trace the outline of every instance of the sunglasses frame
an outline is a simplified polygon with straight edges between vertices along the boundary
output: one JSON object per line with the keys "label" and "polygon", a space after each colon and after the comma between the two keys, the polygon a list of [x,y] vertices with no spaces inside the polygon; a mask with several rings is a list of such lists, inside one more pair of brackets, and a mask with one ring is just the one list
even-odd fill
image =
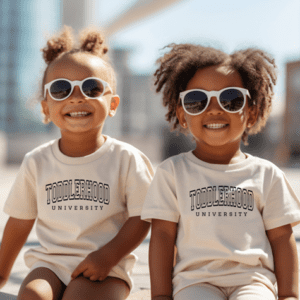
{"label": "sunglasses frame", "polygon": [[[112,90],[109,84],[103,80],[99,78],[95,77],[89,77],[80,81],[78,80],[71,81],[71,80],[64,78],[59,78],[52,81],[44,85],[44,98],[46,98],[47,90],[51,98],[56,101],[62,101],[70,97],[72,94],[75,86],[79,86],[81,92],[84,96],[89,98],[92,99],[98,99],[102,96],[103,96],[107,87],[109,88],[112,93]],[[69,82],[71,86],[71,90],[68,96],[64,98],[60,99],[57,99],[53,97],[50,91],[50,88],[53,83],[61,80],[63,80]],[[97,80],[101,82],[104,88],[102,94],[96,97],[90,97],[85,94],[82,89],[82,86],[85,81],[92,79]]]}
{"label": "sunglasses frame", "polygon": [[[216,97],[218,102],[218,103],[223,110],[229,113],[236,113],[240,111],[244,108],[247,101],[246,95],[247,96],[251,99],[250,95],[249,90],[243,88],[237,87],[227,87],[223,89],[218,91],[208,91],[200,89],[193,89],[184,91],[179,94],[181,101],[182,106],[185,112],[190,115],[194,116],[199,115],[205,111],[209,105],[212,97]],[[239,110],[235,111],[229,111],[224,108],[221,104],[219,97],[221,93],[229,89],[235,89],[239,91],[243,94],[244,98],[244,102],[242,107]],[[185,95],[193,91],[200,91],[206,94],[208,99],[207,103],[204,109],[201,111],[197,113],[192,113],[187,111],[184,105],[184,99]]]}

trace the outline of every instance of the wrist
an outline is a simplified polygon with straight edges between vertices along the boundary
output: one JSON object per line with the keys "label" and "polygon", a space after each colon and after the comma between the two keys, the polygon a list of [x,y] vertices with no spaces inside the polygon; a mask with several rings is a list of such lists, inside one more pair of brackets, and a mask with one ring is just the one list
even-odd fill
{"label": "wrist", "polygon": [[153,300],[173,300],[173,297],[171,296],[156,296],[151,298]]}
{"label": "wrist", "polygon": [[98,255],[103,258],[104,257],[108,264],[112,265],[112,266],[116,265],[119,261],[121,259],[119,259],[115,250],[115,249],[108,247],[110,246],[105,245],[104,247],[100,248],[100,249],[95,251],[97,254]]}

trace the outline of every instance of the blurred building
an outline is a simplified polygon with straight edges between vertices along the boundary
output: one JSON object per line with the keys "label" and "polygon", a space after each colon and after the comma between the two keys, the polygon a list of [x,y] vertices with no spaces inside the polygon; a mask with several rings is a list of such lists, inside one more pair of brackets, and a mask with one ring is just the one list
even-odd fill
{"label": "blurred building", "polygon": [[280,144],[277,149],[277,156],[281,164],[293,167],[300,167],[300,101],[300,61],[294,61],[286,64],[286,107],[284,116],[283,121],[284,130],[283,137]]}
{"label": "blurred building", "polygon": [[278,164],[278,159],[276,156],[276,149],[280,141],[281,136],[281,132],[280,127],[282,124],[282,116],[274,116],[276,117],[271,116],[268,120],[266,126],[262,130],[262,131],[257,134],[248,136],[248,145],[242,145],[242,151],[250,154],[256,156],[266,159]]}
{"label": "blurred building", "polygon": [[[40,100],[40,95],[43,73],[46,66],[42,58],[41,48],[45,46],[46,39],[60,28],[62,24],[70,25],[77,31],[95,22],[98,12],[94,9],[95,0],[55,0],[51,1],[43,0],[0,0],[0,15],[1,19],[0,36],[0,99],[2,107],[0,111],[0,132],[6,132],[6,143],[1,144],[1,153],[6,152],[6,163],[20,163],[27,152],[44,142],[58,136],[58,131],[51,125],[46,126],[41,122],[42,118],[39,108],[30,107],[30,103],[34,104],[34,100]],[[161,153],[158,130],[161,124],[158,120],[164,116],[160,106],[156,111],[155,106],[160,105],[158,98],[153,93],[149,92],[151,81],[149,76],[132,75],[127,65],[129,51],[121,49],[110,49],[110,56],[117,73],[118,89],[122,101],[117,114],[105,127],[106,133],[133,144],[149,153],[155,160],[157,155],[152,153]]]}
{"label": "blurred building", "polygon": [[162,108],[161,97],[155,93],[153,83],[152,75],[142,75],[132,74],[128,66],[128,60],[131,50],[127,49],[110,49],[111,61],[117,76],[117,92],[120,97],[120,104],[118,108],[117,113],[113,118],[108,118],[105,124],[104,131],[107,134],[129,143],[135,146],[145,153],[153,161],[160,161],[162,157],[162,147],[161,143],[162,139],[161,131],[162,121],[164,124],[164,111]]}
{"label": "blurred building", "polygon": [[[0,7],[0,100],[1,104],[0,117],[0,131],[5,132],[7,137],[6,148],[7,146],[7,162],[19,162],[23,157],[24,153],[32,149],[35,144],[41,143],[32,137],[49,131],[49,127],[44,126],[41,121],[40,112],[30,108],[30,101],[34,101],[38,98],[39,84],[41,81],[41,66],[43,66],[42,57],[40,50],[45,30],[57,29],[60,23],[59,14],[60,8],[60,4],[59,0],[48,1],[34,0],[0,0]],[[1,147],[5,147],[2,143]]]}
{"label": "blurred building", "polygon": [[61,0],[61,8],[62,24],[65,25],[71,26],[76,33],[82,29],[91,24],[97,24],[96,18],[98,13],[96,5],[97,4],[95,0]]}
{"label": "blurred building", "polygon": [[[97,16],[100,12],[94,7],[96,0],[25,0],[0,0],[0,15],[1,19],[0,32],[0,99],[2,107],[0,111],[0,131],[6,132],[7,140],[7,162],[21,163],[25,153],[44,142],[58,136],[58,132],[54,127],[42,125],[40,112],[27,107],[28,101],[38,96],[42,77],[45,66],[40,50],[44,46],[46,39],[44,32],[51,34],[59,29],[62,24],[70,25],[77,31],[91,24],[97,24]],[[152,74],[146,75],[132,74],[128,66],[128,59],[132,50],[123,49],[110,49],[109,54],[111,62],[117,74],[117,92],[120,96],[121,100],[116,116],[112,118],[108,118],[105,124],[104,133],[130,143],[142,150],[153,162],[157,162],[168,157],[193,148],[193,144],[190,137],[175,133],[171,133],[164,116],[167,111],[162,107],[161,94],[157,95],[154,90]],[[243,147],[244,151],[276,162],[281,161],[283,165],[291,161],[298,161],[300,154],[300,145],[299,128],[297,120],[300,112],[299,103],[300,92],[298,83],[300,79],[300,62],[288,64],[287,69],[287,110],[285,118],[284,141],[278,146],[282,137],[279,133],[282,122],[281,116],[270,118],[265,129],[257,135],[249,137],[249,146]]]}

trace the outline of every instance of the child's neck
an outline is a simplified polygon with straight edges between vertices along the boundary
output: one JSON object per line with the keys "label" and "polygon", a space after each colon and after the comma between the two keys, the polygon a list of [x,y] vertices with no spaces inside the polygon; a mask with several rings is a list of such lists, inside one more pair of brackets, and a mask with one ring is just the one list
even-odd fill
{"label": "child's neck", "polygon": [[240,148],[239,147],[236,149],[228,152],[224,151],[224,147],[214,147],[209,149],[209,151],[205,151],[202,147],[199,150],[198,146],[193,152],[194,155],[201,160],[208,163],[215,164],[233,164],[238,163],[245,160],[246,158],[246,154],[242,152]]}
{"label": "child's neck", "polygon": [[62,136],[59,142],[59,148],[62,153],[67,156],[74,157],[80,157],[88,155],[93,153],[99,149],[104,143],[106,139],[101,132],[96,133],[70,134],[66,135],[62,134]]}

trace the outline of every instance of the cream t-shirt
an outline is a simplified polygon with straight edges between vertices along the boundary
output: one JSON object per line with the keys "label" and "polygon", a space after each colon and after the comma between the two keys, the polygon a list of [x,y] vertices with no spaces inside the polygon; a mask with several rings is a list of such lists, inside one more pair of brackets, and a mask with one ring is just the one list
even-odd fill
{"label": "cream t-shirt", "polygon": [[297,225],[300,221],[300,203],[286,179],[284,173],[271,162],[249,155],[243,162],[227,165],[222,165],[205,163],[194,156],[192,152],[187,152],[170,158],[159,165],[146,197],[141,218],[151,222],[151,219],[160,219],[178,223],[178,230],[176,244],[178,250],[177,261],[173,274],[173,280],[174,294],[187,286],[203,282],[207,282],[224,287],[249,284],[253,281],[260,281],[266,285],[275,292],[274,285],[276,281],[271,247],[265,231],[288,224]]}
{"label": "cream t-shirt", "polygon": [[[89,253],[98,249],[106,244],[115,237],[128,218],[140,215],[147,190],[153,175],[151,163],[146,156],[137,149],[130,145],[106,136],[106,140],[102,147],[92,154],[84,157],[67,157],[59,149],[58,140],[54,140],[35,149],[26,155],[14,183],[3,210],[12,217],[22,219],[37,219],[36,230],[40,246],[29,250],[25,254],[25,263],[29,268],[48,267],[67,285],[70,281],[72,272],[77,266]],[[132,252],[120,261],[111,271],[109,275],[123,279],[132,287],[130,274],[137,257]]]}

